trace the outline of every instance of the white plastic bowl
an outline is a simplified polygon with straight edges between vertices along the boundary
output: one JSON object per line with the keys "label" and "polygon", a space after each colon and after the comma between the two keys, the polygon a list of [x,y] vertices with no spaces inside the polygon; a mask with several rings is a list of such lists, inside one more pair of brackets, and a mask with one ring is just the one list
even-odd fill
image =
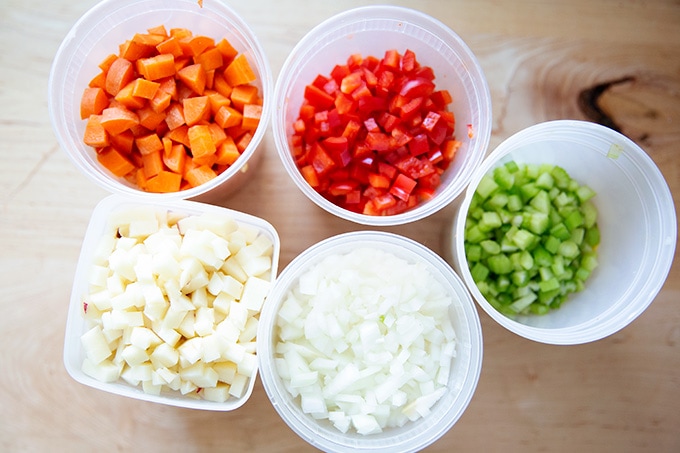
{"label": "white plastic bowl", "polygon": [[[249,179],[260,157],[256,151],[266,132],[273,105],[273,79],[268,60],[255,34],[239,15],[223,2],[205,2],[201,8],[196,0],[104,0],[89,10],[77,21],[64,39],[56,53],[51,70],[48,85],[49,110],[54,131],[61,146],[78,169],[107,191],[123,195],[134,195],[154,200],[210,198],[229,195]],[[205,35],[217,40],[225,38],[240,52],[244,54],[258,78],[254,83],[258,88],[263,99],[263,109],[261,121],[250,143],[236,162],[212,180],[188,190],[163,194],[146,192],[107,171],[97,160],[93,149],[84,144],[82,140],[86,122],[80,118],[80,101],[85,87],[100,70],[98,66],[106,56],[118,52],[118,46],[136,33],[144,33],[148,28],[163,25],[169,30],[174,27],[190,29],[195,35]]]}
{"label": "white plastic bowl", "polygon": [[[677,237],[677,225],[672,196],[664,178],[649,156],[631,140],[614,130],[586,121],[559,120],[534,125],[517,133],[501,143],[475,172],[449,233],[453,264],[484,311],[502,326],[519,335],[535,341],[553,344],[579,344],[602,339],[627,326],[650,305],[666,280],[673,259]],[[481,294],[472,278],[466,259],[464,245],[465,222],[472,197],[483,175],[510,160],[526,163],[545,163],[561,165],[577,182],[590,186],[597,194],[592,200],[597,208],[601,240],[598,250],[598,266],[587,281],[583,291],[571,294],[559,309],[542,316],[522,316],[512,319],[495,310]]]}
{"label": "white plastic bowl", "polygon": [[[273,124],[274,139],[281,159],[288,173],[300,190],[317,205],[336,216],[361,224],[383,226],[398,225],[418,220],[434,213],[446,206],[465,189],[474,170],[486,154],[491,132],[492,112],[490,95],[485,77],[474,55],[461,38],[441,22],[421,12],[403,7],[381,5],[356,8],[336,15],[319,24],[304,36],[289,55],[281,70],[276,84]],[[374,216],[355,213],[339,207],[326,199],[310,186],[302,176],[292,156],[290,141],[293,123],[298,117],[305,87],[319,74],[328,75],[336,64],[343,64],[351,54],[358,53],[365,57],[372,56],[380,58],[390,49],[395,49],[402,53],[407,49],[414,51],[419,62],[434,69],[436,89],[447,89],[453,97],[451,107],[456,119],[455,137],[463,143],[452,164],[442,177],[442,182],[433,198],[404,213],[388,216]],[[474,138],[468,139],[468,124],[472,125]]]}
{"label": "white plastic bowl", "polygon": [[114,394],[140,400],[187,408],[217,411],[228,411],[236,409],[243,405],[252,394],[258,371],[249,379],[246,391],[242,397],[229,399],[223,403],[183,395],[179,392],[163,392],[159,395],[146,394],[141,386],[133,387],[122,379],[112,383],[101,382],[83,372],[82,365],[86,355],[81,343],[81,335],[87,331],[86,321],[81,314],[84,295],[88,294],[88,278],[97,248],[107,229],[108,220],[117,213],[142,208],[161,212],[165,211],[188,215],[199,215],[203,213],[213,213],[229,216],[240,224],[253,229],[267,236],[273,243],[271,273],[271,281],[273,285],[277,272],[280,250],[280,242],[278,234],[272,225],[262,219],[243,213],[212,205],[184,200],[158,201],[141,200],[137,197],[128,197],[117,195],[110,195],[99,203],[94,210],[84,238],[74,278],[66,325],[63,360],[67,371],[72,378],[81,384]]}
{"label": "white plastic bowl", "polygon": [[[261,312],[257,343],[260,374],[264,388],[273,406],[288,426],[302,438],[315,447],[327,451],[349,452],[364,451],[417,451],[436,441],[450,429],[462,415],[474,393],[481,370],[483,348],[481,327],[475,306],[463,283],[446,262],[433,252],[415,241],[391,233],[359,231],[337,235],[313,245],[294,259],[281,273]],[[454,301],[450,309],[452,324],[457,336],[457,351],[447,386],[448,390],[425,417],[398,428],[387,428],[380,434],[363,435],[351,430],[344,435],[327,420],[317,420],[302,411],[299,403],[285,389],[274,363],[274,349],[276,342],[274,328],[279,309],[286,295],[292,286],[297,284],[300,275],[328,256],[348,253],[353,250],[366,247],[374,247],[411,262],[424,262],[433,277],[448,290]]]}

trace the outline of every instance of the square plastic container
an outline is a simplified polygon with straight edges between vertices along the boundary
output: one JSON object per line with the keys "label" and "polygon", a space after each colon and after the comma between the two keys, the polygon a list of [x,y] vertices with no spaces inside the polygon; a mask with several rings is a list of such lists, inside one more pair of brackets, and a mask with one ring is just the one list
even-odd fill
{"label": "square plastic container", "polygon": [[[492,112],[490,95],[485,77],[473,53],[458,35],[438,20],[418,11],[397,6],[379,5],[352,9],[332,17],[313,28],[299,41],[286,60],[277,79],[272,123],[275,141],[279,155],[288,173],[298,187],[309,199],[329,213],[360,224],[382,226],[398,225],[418,220],[437,212],[451,202],[465,189],[473,172],[481,162],[486,153],[492,128]],[[386,216],[359,214],[340,207],[325,198],[307,183],[297,166],[292,154],[291,135],[303,101],[305,86],[312,83],[318,74],[329,75],[335,65],[344,64],[352,54],[382,58],[392,48],[403,54],[406,49],[413,50],[420,65],[432,67],[435,77],[436,90],[447,89],[454,100],[449,107],[454,113],[456,122],[454,137],[462,143],[451,165],[442,176],[440,185],[432,198],[403,213]],[[469,126],[474,133],[469,139]]]}
{"label": "square plastic container", "polygon": [[[319,242],[298,255],[281,273],[261,313],[257,343],[260,374],[264,388],[273,406],[290,428],[311,445],[324,451],[352,452],[361,451],[397,451],[401,452],[418,451],[433,443],[448,431],[462,415],[474,394],[481,371],[483,348],[481,327],[475,306],[463,283],[446,262],[426,247],[410,239],[390,233],[381,232],[359,231],[338,235]],[[345,255],[362,248],[373,248],[390,254],[411,264],[417,263],[422,264],[433,279],[442,285],[444,292],[451,297],[452,303],[449,307],[450,318],[456,337],[456,352],[443,396],[433,405],[427,414],[415,421],[408,421],[401,427],[385,428],[382,432],[373,434],[361,434],[351,428],[344,434],[327,419],[317,419],[302,411],[300,400],[292,397],[285,387],[275,362],[275,351],[278,337],[276,324],[279,312],[290,289],[298,284],[301,276],[325,259]],[[369,261],[369,265],[381,266],[387,263]],[[347,304],[354,302],[351,298],[346,300]]]}
{"label": "square plastic container", "polygon": [[[216,199],[230,195],[251,177],[259,158],[256,151],[266,132],[273,105],[273,80],[268,60],[255,34],[244,20],[222,1],[205,2],[201,8],[196,0],[104,0],[89,10],[77,21],[64,39],[56,53],[51,70],[48,85],[48,104],[54,131],[61,146],[78,169],[97,184],[109,192],[124,195],[134,195],[154,200],[187,199]],[[187,28],[195,35],[205,35],[218,41],[225,37],[246,58],[256,75],[255,83],[263,100],[261,120],[249,144],[235,163],[213,179],[196,187],[172,193],[149,193],[108,172],[97,160],[94,149],[82,143],[86,122],[80,118],[80,101],[84,90],[90,81],[101,69],[97,66],[109,55],[118,53],[119,45],[132,38],[135,33],[145,33],[147,29],[161,25],[170,28]]]}
{"label": "square plastic container", "polygon": [[145,393],[141,386],[133,386],[121,379],[115,382],[102,382],[86,374],[81,367],[86,356],[80,337],[86,332],[88,327],[82,313],[84,297],[88,294],[89,284],[89,277],[97,250],[105,234],[109,233],[107,226],[112,217],[133,209],[144,209],[155,212],[170,212],[184,216],[208,213],[228,216],[238,224],[268,238],[272,244],[270,276],[269,282],[273,285],[277,273],[280,250],[280,242],[278,234],[271,224],[259,218],[247,214],[216,206],[184,200],[158,201],[153,202],[112,194],[100,202],[94,210],[84,238],[73,284],[67,320],[63,360],[69,375],[79,383],[117,395],[158,403],[187,408],[217,411],[228,411],[236,409],[244,404],[252,393],[257,375],[257,367],[248,381],[244,394],[239,398],[231,397],[224,402],[209,401],[193,395],[183,395],[178,391],[169,391],[156,395]]}
{"label": "square plastic container", "polygon": [[[519,335],[535,341],[553,344],[578,344],[599,340],[620,330],[637,318],[652,302],[666,280],[673,259],[677,237],[677,224],[672,195],[661,173],[649,156],[631,140],[614,130],[586,121],[559,120],[534,125],[515,134],[501,143],[475,172],[448,234],[452,263],[483,310],[502,326]],[[555,164],[565,169],[573,179],[592,188],[597,193],[591,200],[597,208],[601,241],[597,251],[598,266],[587,280],[583,291],[571,294],[560,308],[543,315],[508,317],[496,310],[483,296],[472,278],[467,262],[464,244],[465,225],[472,198],[482,177],[510,160],[527,164]]]}

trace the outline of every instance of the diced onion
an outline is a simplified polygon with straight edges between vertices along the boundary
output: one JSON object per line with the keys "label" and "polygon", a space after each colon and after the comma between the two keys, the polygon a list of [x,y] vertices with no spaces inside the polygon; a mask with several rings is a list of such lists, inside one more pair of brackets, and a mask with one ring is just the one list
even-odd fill
{"label": "diced onion", "polygon": [[299,400],[302,411],[317,419],[326,419],[342,433],[352,429],[362,435],[378,433],[387,428],[400,426],[426,415],[445,392],[456,348],[456,339],[449,312],[453,299],[421,262],[411,263],[390,253],[368,247],[357,249],[346,254],[329,256],[302,274],[284,298],[277,319],[275,358],[276,369],[288,392]]}

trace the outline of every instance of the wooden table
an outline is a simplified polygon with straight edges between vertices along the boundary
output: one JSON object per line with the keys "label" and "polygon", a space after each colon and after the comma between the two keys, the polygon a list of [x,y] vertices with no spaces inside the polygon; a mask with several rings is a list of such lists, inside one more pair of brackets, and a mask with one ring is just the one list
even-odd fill
{"label": "wooden table", "polygon": [[[273,410],[259,381],[249,402],[236,412],[220,413],[186,410],[117,397],[76,383],[67,374],[61,361],[67,306],[81,241],[94,205],[108,194],[77,171],[57,144],[47,112],[47,78],[58,44],[80,15],[96,3],[92,0],[4,0],[0,5],[0,151],[2,158],[0,185],[0,288],[0,451],[307,451],[312,449],[289,429]],[[572,1],[447,1],[393,2],[419,9],[440,19],[462,36],[478,57],[491,87],[494,115],[491,149],[517,130],[545,120],[571,118],[608,122],[642,146],[659,166],[674,193],[677,213],[680,189],[680,5],[675,1],[576,0]],[[482,375],[472,402],[460,421],[428,451],[553,451],[680,452],[680,264],[676,255],[668,280],[649,309],[624,330],[595,343],[566,347],[537,344],[509,333],[480,311],[485,347]],[[285,174],[269,131],[262,145],[263,163],[245,189],[220,204],[265,218],[277,228],[283,243],[280,268],[313,243],[330,236],[362,227],[330,216],[307,200]],[[295,43],[313,26],[337,12],[374,2],[342,0],[329,2],[271,1],[230,2],[259,35],[276,75]],[[415,239],[443,254],[441,234],[452,213],[451,206],[428,219],[389,230]],[[600,85],[596,103],[579,104],[579,94]]]}

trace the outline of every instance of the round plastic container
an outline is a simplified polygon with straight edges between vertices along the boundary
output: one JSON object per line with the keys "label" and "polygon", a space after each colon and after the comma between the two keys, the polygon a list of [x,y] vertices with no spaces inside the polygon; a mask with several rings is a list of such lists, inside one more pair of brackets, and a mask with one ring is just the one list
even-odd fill
{"label": "round plastic container", "polygon": [[[481,369],[483,349],[481,327],[475,306],[463,283],[446,262],[433,252],[415,241],[391,233],[359,231],[337,235],[315,244],[299,255],[282,271],[261,312],[257,344],[261,380],[273,406],[290,428],[311,445],[325,451],[353,452],[360,451],[395,451],[406,452],[419,450],[434,442],[447,432],[461,416],[468,405],[476,388]],[[391,254],[410,263],[423,262],[429,273],[451,296],[453,301],[449,310],[456,336],[456,355],[448,378],[447,391],[431,409],[430,413],[415,421],[410,421],[398,428],[386,428],[379,434],[359,434],[351,427],[345,435],[327,420],[316,419],[302,411],[299,399],[294,399],[285,388],[275,365],[275,346],[277,342],[276,325],[279,311],[290,289],[298,283],[301,275],[327,257],[347,254],[355,249],[372,247]]]}
{"label": "round plastic container", "polygon": [[[304,36],[289,55],[282,68],[276,84],[273,125],[274,139],[281,159],[292,180],[308,198],[325,210],[337,216],[360,224],[383,226],[403,224],[421,219],[434,213],[446,206],[464,190],[473,171],[483,159],[487,149],[492,127],[492,111],[489,91],[485,77],[474,55],[461,38],[440,21],[418,11],[396,6],[367,6],[346,11],[324,21]],[[374,216],[355,213],[339,207],[323,197],[308,184],[297,167],[292,155],[290,138],[303,101],[304,90],[319,74],[328,75],[336,64],[344,64],[350,55],[358,53],[365,57],[374,56],[381,59],[389,49],[395,49],[402,53],[407,49],[412,49],[421,65],[429,66],[434,70],[437,89],[447,89],[454,99],[450,106],[456,117],[455,137],[463,143],[450,167],[442,176],[442,182],[434,197],[404,213],[388,216]],[[468,124],[474,132],[473,138],[468,138]]]}
{"label": "round plastic container", "polygon": [[[277,232],[272,225],[260,218],[236,211],[208,204],[184,200],[168,200],[158,201],[142,200],[138,197],[129,197],[112,194],[104,199],[95,207],[85,234],[75,274],[68,311],[64,344],[63,359],[66,370],[72,378],[81,384],[117,395],[151,402],[186,408],[216,411],[229,411],[241,407],[251,396],[257,376],[257,367],[247,380],[243,394],[239,397],[233,396],[222,402],[208,400],[192,394],[183,395],[180,391],[170,391],[166,388],[159,394],[148,393],[144,391],[142,385],[132,386],[121,377],[113,382],[103,382],[94,378],[82,369],[86,354],[80,338],[92,327],[83,315],[83,301],[89,301],[93,304],[92,298],[88,297],[93,266],[97,257],[101,258],[106,238],[111,235],[111,220],[130,219],[130,213],[142,210],[146,213],[153,212],[171,216],[199,216],[204,214],[223,216],[234,220],[242,232],[252,239],[261,235],[266,237],[272,243],[271,256],[271,267],[268,273],[259,276],[273,285],[277,274],[280,250],[280,241]],[[128,311],[139,311],[140,309],[129,308]],[[110,314],[112,310],[105,310]]]}
{"label": "round plastic container", "polygon": [[[255,168],[259,157],[255,151],[265,135],[273,104],[273,81],[269,63],[257,38],[249,26],[224,2],[205,2],[201,8],[196,0],[104,0],[85,13],[74,25],[62,42],[53,61],[48,84],[48,99],[50,116],[58,141],[78,169],[107,191],[124,195],[135,195],[156,200],[180,199],[211,198],[228,195],[246,182]],[[250,143],[233,165],[210,181],[188,190],[162,194],[146,192],[107,171],[97,160],[93,149],[82,142],[86,121],[80,118],[80,99],[89,82],[100,70],[98,66],[108,54],[118,54],[118,46],[135,34],[162,24],[167,28],[187,28],[195,35],[209,36],[217,41],[226,38],[238,52],[244,54],[256,74],[256,84],[263,99],[262,119]]]}
{"label": "round plastic container", "polygon": [[[627,326],[649,306],[663,285],[670,269],[677,241],[677,226],[673,200],[669,189],[661,173],[647,154],[631,140],[614,130],[586,121],[559,120],[538,124],[518,132],[500,144],[474,173],[448,235],[451,241],[450,248],[454,267],[462,277],[478,304],[498,323],[516,334],[538,342],[566,345],[586,343],[604,338]],[[602,239],[597,250],[599,264],[585,283],[585,290],[570,295],[560,308],[545,315],[508,317],[493,308],[479,291],[468,269],[464,246],[464,235],[466,219],[472,197],[482,177],[496,167],[510,160],[525,163],[544,163],[560,165],[578,182],[590,186],[597,194],[592,200],[598,210],[598,223]]]}

